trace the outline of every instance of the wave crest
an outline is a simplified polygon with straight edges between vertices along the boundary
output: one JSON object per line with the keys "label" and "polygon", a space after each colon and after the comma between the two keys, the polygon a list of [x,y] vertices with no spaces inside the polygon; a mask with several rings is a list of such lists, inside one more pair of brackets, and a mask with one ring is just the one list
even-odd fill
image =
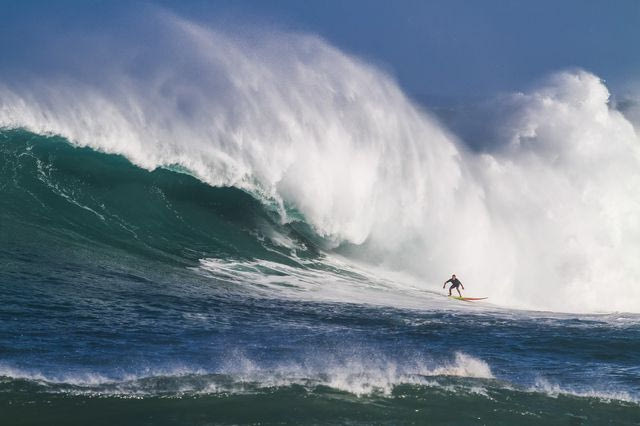
{"label": "wave crest", "polygon": [[[540,87],[500,99],[501,118],[494,141],[481,154],[471,152],[432,117],[409,101],[390,76],[310,35],[267,32],[243,36],[197,24],[165,12],[152,13],[153,26],[138,16],[137,37],[124,30],[101,35],[102,50],[112,55],[108,66],[91,65],[96,54],[85,45],[69,47],[76,57],[81,51],[88,62],[81,65],[62,54],[51,76],[46,69],[10,78],[0,86],[0,126],[25,128],[40,134],[59,133],[78,145],[123,155],[142,168],[177,167],[214,186],[236,186],[277,207],[284,223],[299,215],[332,247],[345,243],[358,244],[357,255],[391,268],[411,271],[427,283],[437,283],[454,271],[478,294],[489,296],[493,302],[515,307],[569,311],[639,311],[640,287],[628,285],[640,279],[640,224],[640,151],[638,137],[630,121],[608,104],[609,92],[600,78],[581,70],[557,73]],[[157,39],[156,47],[141,45],[136,39]]]}

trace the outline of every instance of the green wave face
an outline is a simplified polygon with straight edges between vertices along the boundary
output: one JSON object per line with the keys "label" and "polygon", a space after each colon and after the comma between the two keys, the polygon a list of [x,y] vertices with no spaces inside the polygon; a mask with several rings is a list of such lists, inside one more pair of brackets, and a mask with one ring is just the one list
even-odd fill
{"label": "green wave face", "polygon": [[[136,257],[184,266],[195,265],[199,259],[210,257],[225,258],[257,258],[287,263],[293,250],[296,256],[315,256],[317,252],[309,241],[294,229],[295,225],[281,225],[278,217],[245,192],[234,188],[213,188],[184,173],[162,169],[148,171],[134,166],[123,157],[100,153],[87,148],[75,148],[62,138],[42,136],[20,130],[6,130],[0,133],[0,215],[3,229],[1,235],[6,256],[14,255],[21,250],[27,253],[28,245],[39,244],[37,252],[50,257],[95,255],[100,252],[114,256],[114,251],[127,258]],[[272,243],[269,235],[284,235],[295,244],[292,248]]]}

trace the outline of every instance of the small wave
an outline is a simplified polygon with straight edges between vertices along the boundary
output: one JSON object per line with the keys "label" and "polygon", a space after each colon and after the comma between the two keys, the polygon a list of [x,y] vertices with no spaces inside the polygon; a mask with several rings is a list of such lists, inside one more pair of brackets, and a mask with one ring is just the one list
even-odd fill
{"label": "small wave", "polygon": [[106,376],[96,373],[91,373],[87,372],[79,373],[49,374],[4,365],[6,366],[0,366],[0,377],[30,381],[47,385],[70,385],[90,387],[102,385],[108,383],[112,383],[115,381]]}
{"label": "small wave", "polygon": [[[622,404],[628,408],[640,404],[638,398],[625,391],[586,388],[578,389],[555,384],[540,378],[533,386],[525,387],[507,382],[495,377],[489,365],[483,360],[461,352],[454,352],[451,361],[430,362],[423,360],[413,360],[405,363],[367,356],[363,354],[350,358],[338,360],[327,354],[301,362],[276,365],[264,365],[239,353],[227,357],[227,364],[214,371],[182,366],[148,369],[139,372],[118,375],[84,372],[52,374],[26,370],[5,365],[0,366],[0,392],[10,392],[24,387],[20,382],[25,381],[30,392],[76,397],[111,397],[127,399],[205,397],[222,397],[254,395],[258,397],[280,392],[319,396],[326,395],[351,395],[357,398],[382,398],[389,400],[408,398],[417,401],[429,401],[433,398],[481,398],[491,404],[507,403],[525,406],[535,404],[546,407],[582,404],[584,400],[596,400],[600,403]],[[578,398],[564,402],[560,401],[548,406],[544,398],[558,399],[560,397]]]}
{"label": "small wave", "polygon": [[439,384],[433,380],[438,377],[455,377],[479,379],[494,379],[490,367],[483,361],[466,354],[457,352],[453,357],[453,361],[436,364],[419,361],[402,364],[381,358],[377,359],[355,357],[351,359],[324,361],[319,358],[306,362],[272,366],[264,366],[241,355],[235,355],[230,362],[217,371],[211,372],[196,368],[178,367],[146,370],[135,374],[129,373],[118,376],[84,372],[57,374],[48,374],[4,366],[0,367],[0,377],[30,381],[46,387],[42,390],[78,394],[126,396],[131,395],[171,395],[257,392],[266,388],[277,388],[297,385],[311,389],[322,386],[360,396],[372,394],[391,395],[396,387],[402,385],[434,386]]}
{"label": "small wave", "polygon": [[583,398],[594,398],[605,402],[618,401],[640,404],[640,398],[632,396],[629,392],[624,391],[610,390],[582,389],[574,389],[568,388],[552,383],[546,379],[539,378],[534,385],[527,390],[534,392],[540,392],[552,397],[557,397],[561,395],[566,396],[571,396]]}
{"label": "small wave", "polygon": [[284,386],[292,384],[321,385],[358,395],[378,393],[389,396],[397,385],[432,385],[434,376],[450,376],[489,379],[494,378],[490,368],[485,362],[463,353],[455,352],[453,362],[446,362],[435,365],[421,360],[416,360],[403,364],[382,358],[358,357],[339,361],[331,360],[327,362],[319,361],[309,364],[291,364],[278,367],[275,371],[255,364],[243,357],[233,363],[242,367],[232,375],[244,382],[255,382],[270,386]]}

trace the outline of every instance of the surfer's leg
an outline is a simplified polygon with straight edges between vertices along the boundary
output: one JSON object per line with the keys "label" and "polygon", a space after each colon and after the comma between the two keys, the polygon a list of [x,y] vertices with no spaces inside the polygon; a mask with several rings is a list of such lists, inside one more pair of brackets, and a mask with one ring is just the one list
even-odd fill
{"label": "surfer's leg", "polygon": [[457,286],[456,289],[457,293],[458,292],[460,297],[462,297],[460,290]]}

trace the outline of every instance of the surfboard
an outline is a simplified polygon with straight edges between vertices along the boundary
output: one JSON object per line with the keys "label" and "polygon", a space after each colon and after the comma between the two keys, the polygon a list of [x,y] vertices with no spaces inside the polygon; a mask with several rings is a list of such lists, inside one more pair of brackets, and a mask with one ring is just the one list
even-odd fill
{"label": "surfboard", "polygon": [[448,296],[450,297],[458,300],[467,301],[474,301],[487,299],[489,297],[468,297],[452,296]]}

